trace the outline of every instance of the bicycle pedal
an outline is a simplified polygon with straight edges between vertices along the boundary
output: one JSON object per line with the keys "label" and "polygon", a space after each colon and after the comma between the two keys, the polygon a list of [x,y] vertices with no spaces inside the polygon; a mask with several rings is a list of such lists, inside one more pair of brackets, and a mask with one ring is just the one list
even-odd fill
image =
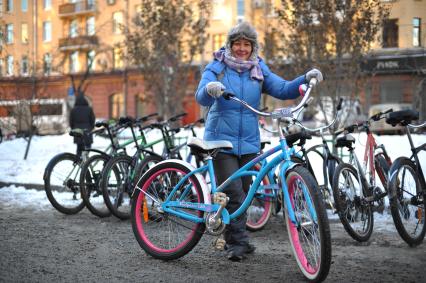
{"label": "bicycle pedal", "polygon": [[214,193],[213,197],[213,201],[215,204],[219,204],[220,206],[225,207],[229,200],[229,199],[225,193],[221,192],[216,192],[218,193]]}

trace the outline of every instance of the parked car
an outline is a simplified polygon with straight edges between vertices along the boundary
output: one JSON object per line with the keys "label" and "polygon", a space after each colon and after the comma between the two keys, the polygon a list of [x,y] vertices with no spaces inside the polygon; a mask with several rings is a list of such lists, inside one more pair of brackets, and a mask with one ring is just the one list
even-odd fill
{"label": "parked car", "polygon": [[38,135],[55,134],[61,134],[65,132],[68,126],[68,109],[65,99],[46,99],[21,100],[0,100],[0,127],[4,130],[3,135],[26,133],[33,127]]}
{"label": "parked car", "polygon": [[[324,97],[320,97],[322,106],[322,109],[319,103],[314,101],[302,114],[302,120],[304,125],[308,127],[313,128],[320,127],[327,124],[331,122],[334,117],[335,110],[332,102],[332,98],[328,96]],[[363,121],[367,118],[362,109],[360,101],[358,99],[354,99],[347,97],[343,97],[342,108],[341,113],[338,118],[337,123],[335,126],[336,129],[355,123]]]}
{"label": "parked car", "polygon": [[[384,103],[382,104],[378,104],[372,105],[369,109],[369,117],[378,113],[388,111],[386,110],[391,109],[394,111],[398,111],[403,110],[412,109],[412,105],[408,103]],[[400,134],[404,132],[404,128],[400,126],[393,127],[385,122],[385,119],[383,119],[378,121],[372,122],[370,129],[373,133],[380,134]]]}

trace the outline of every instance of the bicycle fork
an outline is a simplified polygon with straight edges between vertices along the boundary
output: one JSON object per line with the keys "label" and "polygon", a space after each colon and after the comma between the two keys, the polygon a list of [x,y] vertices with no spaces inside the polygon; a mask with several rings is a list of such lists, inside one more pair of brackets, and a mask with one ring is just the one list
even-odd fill
{"label": "bicycle fork", "polygon": [[[292,168],[297,165],[293,163],[289,164],[286,162],[282,164],[279,172],[285,205],[287,210],[290,221],[297,227],[312,225],[312,222],[302,222],[296,216],[293,206],[292,201],[289,194],[286,179],[286,173]],[[303,196],[308,204],[308,208],[313,221],[317,224],[317,216],[313,205],[312,200],[306,187],[304,184],[300,184],[302,188]]]}

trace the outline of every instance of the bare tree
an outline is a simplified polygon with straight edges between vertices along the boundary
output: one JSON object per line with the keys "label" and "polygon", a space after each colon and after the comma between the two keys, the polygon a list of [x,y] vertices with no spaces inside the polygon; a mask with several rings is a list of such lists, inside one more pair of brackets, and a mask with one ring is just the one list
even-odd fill
{"label": "bare tree", "polygon": [[210,1],[204,0],[196,1],[174,0],[141,0],[142,11],[133,19],[133,25],[127,34],[126,43],[130,63],[139,67],[142,73],[146,90],[151,94],[160,115],[169,116],[182,111],[182,102],[195,69],[193,65],[195,56],[201,54],[207,40],[206,29],[208,22]]}
{"label": "bare tree", "polygon": [[278,12],[281,28],[276,29],[282,32],[281,52],[287,55],[287,71],[294,75],[306,72],[309,68],[316,67],[323,72],[325,80],[318,89],[322,97],[329,96],[328,102],[332,104],[332,108],[327,111],[322,99],[316,101],[323,112],[326,120],[332,116],[325,114],[331,110],[334,115],[336,97],[342,97],[350,98],[349,107],[358,97],[359,89],[362,85],[363,77],[361,66],[364,54],[371,48],[371,44],[376,40],[383,21],[388,15],[388,10],[377,0],[366,1],[360,0],[338,0],[334,1],[322,0],[301,1],[295,0],[281,0],[281,7]]}

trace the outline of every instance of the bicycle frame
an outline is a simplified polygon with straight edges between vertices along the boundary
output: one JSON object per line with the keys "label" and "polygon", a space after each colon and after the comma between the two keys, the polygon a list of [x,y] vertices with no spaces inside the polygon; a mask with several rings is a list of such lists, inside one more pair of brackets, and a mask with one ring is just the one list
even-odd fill
{"label": "bicycle frame", "polygon": [[[211,192],[213,193],[222,191],[236,179],[246,176],[256,176],[248,191],[247,195],[243,203],[235,212],[231,214],[225,209],[222,210],[222,218],[225,224],[229,224],[231,220],[238,217],[246,211],[250,205],[257,190],[259,189],[262,179],[277,166],[281,165],[279,172],[284,199],[290,220],[297,226],[297,223],[285,182],[286,171],[298,165],[290,160],[293,149],[289,149],[285,139],[282,139],[278,145],[253,159],[234,173],[218,187],[216,185],[212,158],[207,159],[207,164],[191,172],[183,177],[175,186],[168,197],[162,205],[162,209],[169,213],[188,220],[199,223],[204,222],[205,219],[189,214],[174,209],[181,208],[200,210],[206,212],[217,212],[220,206],[217,204],[191,203],[180,201],[170,201],[171,197],[186,180],[197,173],[202,173],[208,171],[211,181]],[[279,154],[265,164],[260,171],[249,170],[254,167],[252,166],[279,152]],[[305,196],[309,204],[309,208],[316,221],[316,215],[311,201],[309,195],[305,191]],[[182,199],[191,188],[188,186],[182,194]],[[150,199],[155,200],[146,193],[145,193]]]}
{"label": "bicycle frame", "polygon": [[[406,131],[409,141],[412,152],[412,154],[410,158],[410,160],[414,160],[414,162],[416,165],[416,170],[420,180],[422,189],[425,194],[426,194],[426,183],[425,176],[424,176],[420,161],[418,157],[418,153],[422,151],[426,151],[426,143],[423,144],[417,147],[416,148],[412,139],[411,133],[408,124],[406,127]],[[412,127],[414,126],[409,125]],[[421,124],[420,127],[422,126]]]}

